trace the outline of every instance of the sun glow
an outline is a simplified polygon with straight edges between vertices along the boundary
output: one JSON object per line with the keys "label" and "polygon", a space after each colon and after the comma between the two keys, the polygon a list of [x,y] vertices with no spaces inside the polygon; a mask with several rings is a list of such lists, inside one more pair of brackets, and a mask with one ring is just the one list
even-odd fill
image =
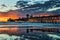
{"label": "sun glow", "polygon": [[21,17],[20,15],[21,14],[16,11],[9,11],[7,12],[0,12],[0,22],[8,22],[6,21],[10,18],[13,19],[17,19]]}
{"label": "sun glow", "polygon": [[0,17],[0,22],[8,22],[6,21],[10,18],[4,17]]}

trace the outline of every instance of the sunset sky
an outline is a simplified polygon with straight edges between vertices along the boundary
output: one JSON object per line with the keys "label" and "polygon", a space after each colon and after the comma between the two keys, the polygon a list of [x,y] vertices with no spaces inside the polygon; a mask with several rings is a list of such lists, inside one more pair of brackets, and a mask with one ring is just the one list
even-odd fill
{"label": "sunset sky", "polygon": [[[27,16],[25,15],[28,14],[35,14],[33,15],[38,14],[42,14],[43,11],[44,14],[42,15],[47,14],[48,16],[51,12],[51,15],[53,13],[54,14],[58,13],[56,14],[60,14],[60,6],[56,7],[58,5],[60,5],[58,2],[60,1],[58,1],[55,5],[53,1],[52,3],[54,4],[49,3],[49,0],[4,0],[0,0],[0,21],[6,21],[10,18],[15,19],[23,17]],[[23,2],[25,1],[26,3]],[[57,0],[53,0],[55,1]],[[46,1],[46,5],[45,3]],[[18,2],[19,1],[21,2]],[[50,5],[47,5],[48,4]],[[42,7],[42,5],[43,5],[43,6]],[[16,6],[17,6],[17,7],[16,8]],[[22,7],[21,8],[21,6],[22,6]],[[26,7],[27,7],[27,8],[26,9]],[[41,7],[41,8],[40,9],[40,7]],[[50,13],[47,13],[48,12]]]}

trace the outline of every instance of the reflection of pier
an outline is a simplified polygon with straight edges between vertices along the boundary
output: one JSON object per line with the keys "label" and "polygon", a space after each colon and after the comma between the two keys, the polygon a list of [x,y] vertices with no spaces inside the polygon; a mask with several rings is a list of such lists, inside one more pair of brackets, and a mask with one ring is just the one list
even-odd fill
{"label": "reflection of pier", "polygon": [[60,28],[43,28],[39,29],[26,29],[26,31],[27,33],[36,31],[37,33],[37,31],[42,32],[55,32],[59,33],[60,32]]}

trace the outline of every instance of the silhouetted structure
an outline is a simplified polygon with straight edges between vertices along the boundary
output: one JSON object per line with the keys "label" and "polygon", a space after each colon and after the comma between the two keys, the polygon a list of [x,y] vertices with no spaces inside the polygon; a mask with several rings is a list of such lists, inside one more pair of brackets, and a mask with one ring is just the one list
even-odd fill
{"label": "silhouetted structure", "polygon": [[29,21],[32,22],[46,22],[44,23],[48,22],[51,23],[49,22],[56,23],[60,22],[60,15],[53,15],[51,16],[47,16],[37,17],[33,17],[29,18]]}
{"label": "silhouetted structure", "polygon": [[15,20],[14,20],[10,18],[9,17],[8,22],[15,22]]}
{"label": "silhouetted structure", "polygon": [[16,19],[14,20],[10,18],[10,19],[7,20],[11,22],[17,21],[20,22],[18,21],[28,22],[26,21],[31,22],[37,22],[48,23],[46,22],[51,23],[59,23],[60,21],[60,15],[53,15],[47,16],[35,17],[31,16],[33,15],[29,16],[29,13],[28,15],[27,13],[26,18],[22,18]]}
{"label": "silhouetted structure", "polygon": [[15,21],[20,22],[27,22],[29,20],[26,18],[18,18],[20,19],[15,19]]}
{"label": "silhouetted structure", "polygon": [[29,18],[29,14],[26,14],[27,20]]}
{"label": "silhouetted structure", "polygon": [[34,16],[31,14],[30,17],[31,18]]}

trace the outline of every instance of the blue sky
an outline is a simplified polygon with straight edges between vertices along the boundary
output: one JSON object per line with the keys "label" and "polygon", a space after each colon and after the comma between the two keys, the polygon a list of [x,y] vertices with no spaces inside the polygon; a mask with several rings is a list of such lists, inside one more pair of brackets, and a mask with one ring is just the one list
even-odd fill
{"label": "blue sky", "polygon": [[[6,11],[18,9],[17,8],[13,6],[17,4],[15,3],[20,0],[0,0],[0,10],[0,11],[4,12],[3,11],[5,12]],[[35,1],[49,1],[47,0],[24,0],[27,1],[31,1],[31,3]],[[2,6],[1,5],[4,4],[8,7],[2,7]]]}
{"label": "blue sky", "polygon": [[14,5],[15,5],[18,0],[0,0],[0,5],[4,4],[7,5],[11,5],[9,6]]}
{"label": "blue sky", "polygon": [[[14,5],[16,5],[16,2],[20,0],[0,0],[0,9],[1,12],[6,12],[10,10],[14,10],[18,8],[14,7]],[[4,4],[8,7],[5,7],[1,6],[3,4]]]}
{"label": "blue sky", "polygon": [[[18,0],[0,0],[0,5],[4,4],[7,5],[11,6],[15,5]],[[48,1],[46,0],[30,0],[32,1]],[[28,1],[29,1],[29,0],[25,0]]]}
{"label": "blue sky", "polygon": [[[14,6],[15,4],[16,6],[16,2],[20,0],[0,0],[0,8],[0,12],[8,12],[9,10],[13,10],[20,9]],[[60,7],[53,7],[55,8],[50,8],[46,10],[48,11],[54,11],[60,9]],[[35,2],[35,1],[39,2],[38,1],[42,2],[40,1],[50,1],[48,0],[23,0],[26,1],[31,1],[31,3]],[[2,6],[1,5],[4,4],[8,7],[2,7]]]}

